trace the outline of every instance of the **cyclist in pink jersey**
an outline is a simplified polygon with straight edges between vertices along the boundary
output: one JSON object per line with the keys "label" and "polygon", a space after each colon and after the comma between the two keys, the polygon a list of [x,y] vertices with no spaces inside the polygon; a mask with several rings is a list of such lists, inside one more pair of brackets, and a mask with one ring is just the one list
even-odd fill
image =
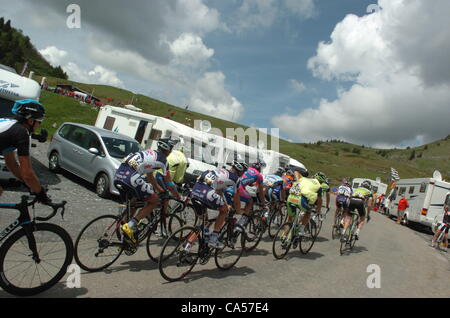
{"label": "cyclist in pink jersey", "polygon": [[244,227],[248,221],[248,217],[249,213],[253,208],[254,198],[249,192],[253,192],[248,187],[257,186],[257,194],[259,201],[261,205],[266,206],[265,194],[263,184],[264,179],[261,171],[266,165],[265,163],[258,159],[257,158],[257,162],[252,165],[242,176],[240,179],[240,185],[238,189],[241,201],[245,202],[244,214],[239,220],[238,224]]}

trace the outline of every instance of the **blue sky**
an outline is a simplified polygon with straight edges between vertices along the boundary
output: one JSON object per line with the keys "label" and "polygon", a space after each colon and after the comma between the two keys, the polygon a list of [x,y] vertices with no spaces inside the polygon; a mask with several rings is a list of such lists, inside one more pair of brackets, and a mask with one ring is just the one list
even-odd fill
{"label": "blue sky", "polygon": [[[12,20],[12,24],[31,37],[33,43],[52,64],[62,66],[72,80],[117,86],[182,107],[188,104],[194,110],[254,127],[266,128],[279,127],[281,137],[298,142],[308,142],[329,139],[342,139],[350,142],[384,148],[414,146],[445,137],[449,134],[448,123],[450,116],[450,55],[450,23],[448,17],[450,1],[436,0],[432,5],[425,0],[162,0],[125,2],[118,0],[77,0],[81,13],[81,29],[67,28],[67,6],[75,1],[61,0],[20,0],[0,7],[0,15]],[[376,4],[381,10],[368,13],[368,6]]]}

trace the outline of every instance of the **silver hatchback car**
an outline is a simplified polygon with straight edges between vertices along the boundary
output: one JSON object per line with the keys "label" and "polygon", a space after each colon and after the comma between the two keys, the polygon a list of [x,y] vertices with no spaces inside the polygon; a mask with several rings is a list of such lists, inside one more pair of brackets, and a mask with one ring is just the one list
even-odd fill
{"label": "silver hatchback car", "polygon": [[56,173],[62,169],[66,170],[91,183],[94,184],[98,196],[105,198],[112,194],[118,195],[119,194],[112,181],[121,160],[131,153],[143,150],[137,141],[129,137],[92,126],[81,124],[67,122],[62,124],[53,137],[47,152],[47,156],[49,159],[49,170]]}

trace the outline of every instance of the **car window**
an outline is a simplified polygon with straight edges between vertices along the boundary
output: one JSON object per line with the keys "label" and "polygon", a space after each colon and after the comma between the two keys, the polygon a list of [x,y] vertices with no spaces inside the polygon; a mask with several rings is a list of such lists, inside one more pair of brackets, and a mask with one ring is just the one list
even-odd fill
{"label": "car window", "polygon": [[91,133],[89,131],[81,127],[75,127],[72,131],[68,137],[68,140],[81,147],[86,148],[89,142],[90,137],[89,133]]}
{"label": "car window", "polygon": [[108,152],[110,156],[115,158],[122,159],[132,153],[138,152],[142,150],[141,146],[135,141],[124,140],[119,138],[102,137],[102,139]]}
{"label": "car window", "polygon": [[67,139],[68,139],[68,135],[69,136],[71,131],[73,130],[74,126],[70,125],[64,125],[59,131],[59,135],[64,138]]}

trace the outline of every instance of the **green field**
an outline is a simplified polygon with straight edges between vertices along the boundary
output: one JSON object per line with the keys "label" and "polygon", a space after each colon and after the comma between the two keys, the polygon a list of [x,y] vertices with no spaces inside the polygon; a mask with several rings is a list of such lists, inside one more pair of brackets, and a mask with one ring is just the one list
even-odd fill
{"label": "green field", "polygon": [[[280,151],[301,162],[311,171],[321,171],[328,175],[335,186],[342,177],[365,177],[373,179],[379,177],[387,183],[391,167],[397,168],[400,178],[431,177],[434,170],[440,170],[446,180],[450,179],[450,135],[443,139],[420,147],[408,149],[389,149],[383,150],[364,147],[342,142],[320,142],[313,144],[298,144],[280,140]],[[57,126],[66,121],[70,121],[94,125],[99,110],[89,105],[82,105],[74,99],[43,90],[41,100],[46,106],[48,110],[48,115],[44,125],[52,136]],[[135,106],[142,108],[143,112],[162,117],[173,114],[171,119],[184,124],[192,123],[196,120],[207,120],[211,122],[212,126],[219,129],[224,133],[226,128],[248,128],[248,127],[184,109],[139,94]],[[58,83],[65,83],[69,82],[78,87],[90,92],[94,91],[95,96],[101,98],[102,102],[116,106],[131,100],[133,94],[125,90],[102,85],[92,85],[72,82],[53,78],[48,78],[49,85],[54,86]],[[108,103],[104,98],[113,98],[114,102]],[[413,151],[415,151],[415,158],[409,160]],[[39,77],[34,78],[40,82]]]}

